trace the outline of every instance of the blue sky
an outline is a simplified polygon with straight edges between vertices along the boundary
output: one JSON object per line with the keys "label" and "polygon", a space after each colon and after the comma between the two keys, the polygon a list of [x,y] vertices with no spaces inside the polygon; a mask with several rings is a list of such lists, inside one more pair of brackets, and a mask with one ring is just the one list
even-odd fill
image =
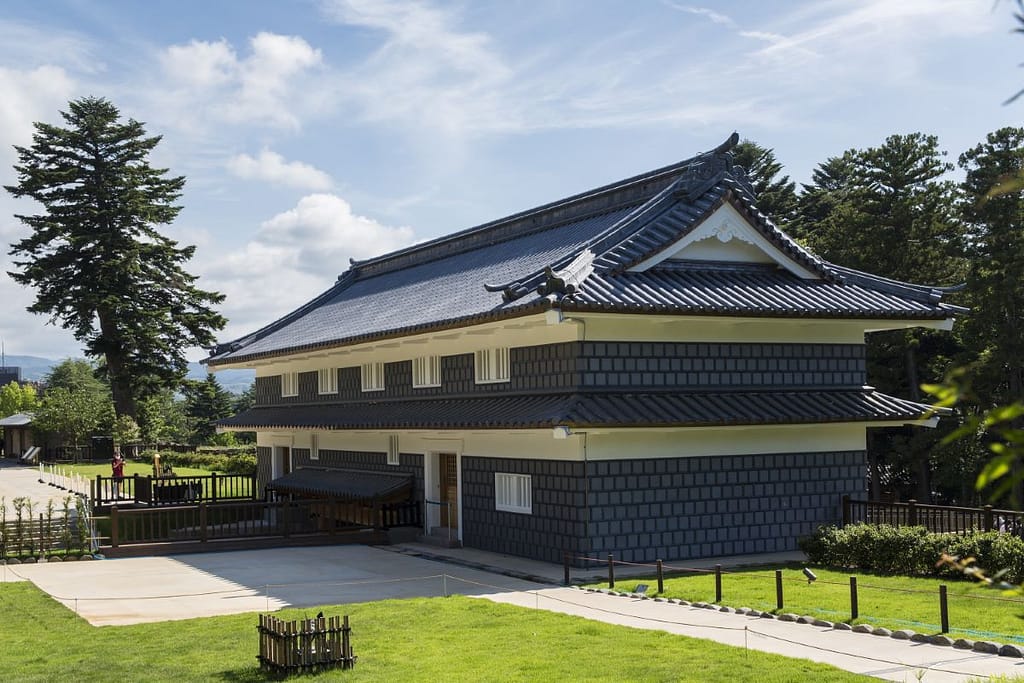
{"label": "blue sky", "polygon": [[[952,159],[1000,126],[1021,125],[1024,103],[1001,105],[1024,84],[1024,36],[1014,35],[1010,0],[881,0],[687,3],[680,0],[584,0],[441,3],[403,0],[210,0],[200,1],[5,0],[0,34],[0,184],[15,183],[13,145],[30,143],[32,121],[57,122],[69,99],[102,95],[163,139],[153,160],[188,178],[181,215],[164,233],[199,248],[188,269],[200,276],[200,286],[226,293],[224,341],[254,330],[328,287],[353,257],[360,259],[468,227],[682,159],[715,146],[733,131],[773,149],[794,180],[807,181],[815,165],[847,149],[879,145],[888,134],[918,131],[937,135]],[[62,357],[80,354],[72,335],[25,311],[33,292],[0,275],[0,333],[8,353]],[[34,209],[5,195],[0,198],[0,241],[8,245],[26,233],[11,214]]]}

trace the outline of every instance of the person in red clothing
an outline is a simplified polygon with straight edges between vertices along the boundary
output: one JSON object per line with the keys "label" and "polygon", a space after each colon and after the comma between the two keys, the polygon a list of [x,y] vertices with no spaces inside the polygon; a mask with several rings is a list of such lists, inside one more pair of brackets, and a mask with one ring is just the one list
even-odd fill
{"label": "person in red clothing", "polygon": [[112,460],[112,475],[114,482],[114,493],[117,498],[121,498],[122,481],[124,477],[124,460],[119,450],[115,450],[114,456]]}

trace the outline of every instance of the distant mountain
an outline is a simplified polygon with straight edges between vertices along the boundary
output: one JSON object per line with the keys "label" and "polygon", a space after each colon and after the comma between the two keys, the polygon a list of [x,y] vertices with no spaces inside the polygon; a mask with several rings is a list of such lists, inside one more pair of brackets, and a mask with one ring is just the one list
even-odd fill
{"label": "distant mountain", "polygon": [[[21,367],[21,378],[26,381],[40,381],[49,373],[52,368],[64,359],[57,360],[40,357],[19,355],[6,355],[3,362],[6,367]],[[248,389],[255,379],[255,373],[251,370],[224,370],[214,374],[223,388],[231,392],[240,393]],[[207,372],[207,367],[197,362],[189,363],[187,377],[191,379],[205,379]]]}
{"label": "distant mountain", "polygon": [[[239,370],[222,370],[214,373],[218,381],[223,388],[234,393],[241,393],[247,390],[251,386],[255,379],[255,371],[251,370]],[[207,367],[197,362],[189,363],[189,371],[186,378],[193,379],[205,379],[208,371]]]}

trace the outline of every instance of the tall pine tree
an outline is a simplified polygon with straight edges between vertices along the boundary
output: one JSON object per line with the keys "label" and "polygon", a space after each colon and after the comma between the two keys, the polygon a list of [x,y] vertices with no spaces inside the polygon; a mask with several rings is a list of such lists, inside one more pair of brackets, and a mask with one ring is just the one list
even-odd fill
{"label": "tall pine tree", "polygon": [[965,321],[966,338],[971,345],[977,362],[973,388],[984,409],[1024,399],[1024,190],[992,192],[1007,180],[1024,175],[1024,128],[1003,128],[988,135],[985,141],[960,156],[959,165],[965,170],[963,216],[969,227],[970,269],[967,280],[972,313]]}
{"label": "tall pine tree", "polygon": [[[804,186],[794,230],[820,256],[837,264],[902,281],[932,284],[955,284],[962,281],[965,265],[963,257],[963,228],[956,215],[955,186],[943,177],[952,167],[945,161],[936,137],[916,133],[890,136],[880,146],[862,150],[850,150],[821,164],[814,173],[812,184]],[[868,337],[868,379],[883,392],[920,399],[920,383],[939,381],[960,349],[951,335],[924,330],[894,331],[874,333]],[[937,451],[935,434],[924,430],[905,428],[872,431],[869,443],[873,499],[884,485],[925,502],[934,490],[930,481]]]}
{"label": "tall pine tree", "polygon": [[5,187],[14,196],[34,199],[45,209],[39,215],[16,215],[33,233],[11,246],[17,269],[9,273],[18,283],[36,288],[36,300],[27,310],[50,316],[52,321],[73,332],[90,356],[97,358],[110,383],[117,415],[136,416],[136,402],[164,388],[177,386],[188,370],[184,352],[189,347],[210,345],[225,321],[213,308],[224,296],[195,287],[196,278],[182,267],[193,256],[194,246],[180,247],[153,227],[171,223],[182,208],[176,204],[185,182],[184,176],[168,177],[168,170],[151,167],[147,158],[162,137],[147,136],[142,123],[132,120],[122,123],[118,109],[106,99],[90,97],[70,102],[68,112],[61,112],[66,127],[37,122],[31,147],[16,147],[18,184]]}

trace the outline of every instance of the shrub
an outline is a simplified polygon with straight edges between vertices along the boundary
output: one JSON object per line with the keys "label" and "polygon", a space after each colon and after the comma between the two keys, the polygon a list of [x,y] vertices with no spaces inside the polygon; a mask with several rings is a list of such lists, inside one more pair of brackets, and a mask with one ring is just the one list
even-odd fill
{"label": "shrub", "polygon": [[942,554],[946,553],[963,558],[974,557],[978,566],[986,568],[990,573],[1005,570],[1004,579],[1016,583],[1024,582],[1024,540],[1010,534],[994,532],[972,532],[965,534],[933,534],[923,527],[896,527],[888,525],[872,525],[860,523],[841,528],[833,526],[822,526],[811,536],[800,539],[799,545],[811,563],[834,567],[854,568],[878,573],[904,575],[956,575],[954,568],[937,565]]}
{"label": "shrub", "polygon": [[[234,453],[226,454],[215,451],[207,451],[191,453],[159,452],[162,464],[174,467],[193,467],[228,474],[241,474],[250,475],[256,472],[256,455],[243,449],[233,449]],[[148,450],[142,453],[141,457],[143,461],[151,463],[158,451]]]}

